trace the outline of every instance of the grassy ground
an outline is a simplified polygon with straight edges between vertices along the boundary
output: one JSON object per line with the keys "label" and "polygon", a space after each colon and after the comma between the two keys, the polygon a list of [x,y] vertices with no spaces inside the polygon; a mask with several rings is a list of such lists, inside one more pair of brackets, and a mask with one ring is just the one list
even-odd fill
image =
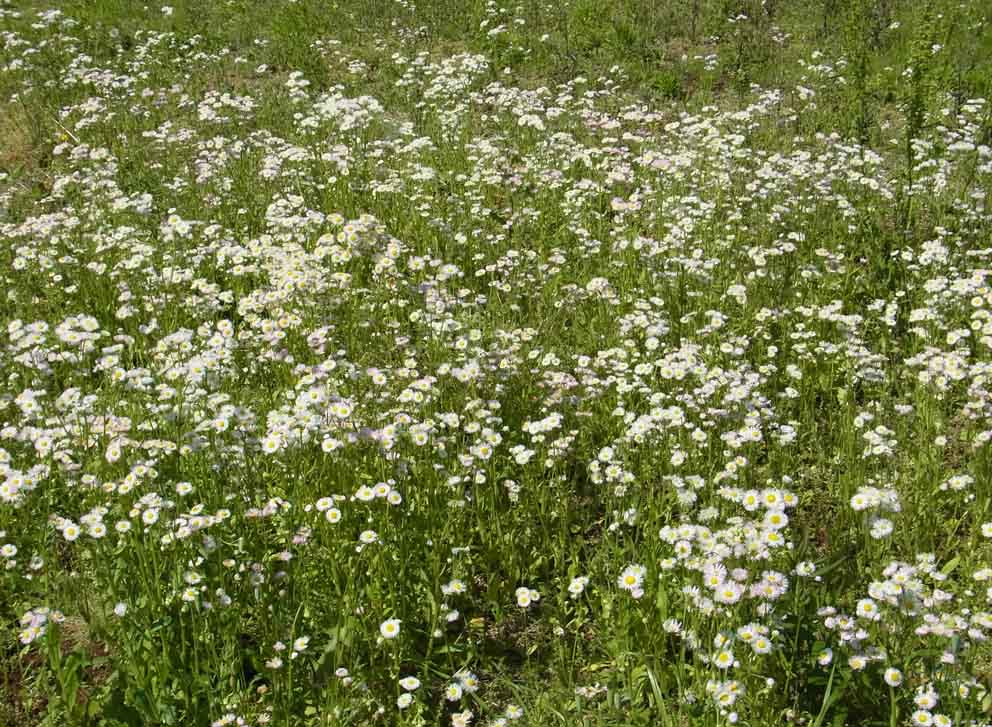
{"label": "grassy ground", "polygon": [[989,186],[992,179],[992,7],[976,0],[444,2],[440,0],[175,2],[163,7],[122,0],[0,4],[0,560],[0,725],[773,725],[979,725],[992,719],[990,454],[992,310]]}

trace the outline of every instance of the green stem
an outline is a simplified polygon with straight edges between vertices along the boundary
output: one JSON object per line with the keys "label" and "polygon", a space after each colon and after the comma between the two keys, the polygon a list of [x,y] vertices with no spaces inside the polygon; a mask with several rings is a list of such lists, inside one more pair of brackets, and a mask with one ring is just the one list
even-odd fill
{"label": "green stem", "polygon": [[837,658],[835,657],[828,680],[820,710],[811,727],[820,727],[830,705],[830,699],[834,677],[837,665]]}

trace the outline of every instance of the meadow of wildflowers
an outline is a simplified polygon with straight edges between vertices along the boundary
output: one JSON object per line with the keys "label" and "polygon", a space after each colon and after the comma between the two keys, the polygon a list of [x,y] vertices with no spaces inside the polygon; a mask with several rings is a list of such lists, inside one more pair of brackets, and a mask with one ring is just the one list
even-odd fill
{"label": "meadow of wildflowers", "polygon": [[611,0],[188,0],[160,6],[127,0],[7,1],[0,7],[0,725],[15,727],[495,725],[992,725],[992,6],[982,0],[702,0],[690,2]]}

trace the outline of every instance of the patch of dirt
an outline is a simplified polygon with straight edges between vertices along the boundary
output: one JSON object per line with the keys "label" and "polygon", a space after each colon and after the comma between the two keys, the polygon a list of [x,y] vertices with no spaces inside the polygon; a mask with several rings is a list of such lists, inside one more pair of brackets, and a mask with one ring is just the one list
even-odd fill
{"label": "patch of dirt", "polygon": [[10,172],[36,166],[40,157],[39,151],[35,146],[31,129],[31,121],[23,107],[15,103],[0,106],[0,137],[3,141],[0,145],[0,170]]}
{"label": "patch of dirt", "polygon": [[31,653],[22,659],[12,653],[3,657],[0,663],[0,724],[30,727],[40,723],[47,707],[47,700],[31,695],[30,683],[31,673],[37,670],[41,662],[40,657]]}

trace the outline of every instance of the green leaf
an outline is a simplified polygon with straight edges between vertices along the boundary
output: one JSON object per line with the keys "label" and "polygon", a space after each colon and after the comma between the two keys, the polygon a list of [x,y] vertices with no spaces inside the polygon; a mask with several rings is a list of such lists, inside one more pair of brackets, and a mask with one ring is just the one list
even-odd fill
{"label": "green leaf", "polygon": [[668,615],[668,605],[667,592],[665,588],[662,587],[657,589],[656,605],[660,613],[660,619],[666,619]]}
{"label": "green leaf", "polygon": [[112,691],[109,698],[101,705],[102,708],[101,713],[104,718],[116,721],[130,727],[141,727],[145,722],[139,712],[131,706],[126,703],[123,690],[117,688]]}

